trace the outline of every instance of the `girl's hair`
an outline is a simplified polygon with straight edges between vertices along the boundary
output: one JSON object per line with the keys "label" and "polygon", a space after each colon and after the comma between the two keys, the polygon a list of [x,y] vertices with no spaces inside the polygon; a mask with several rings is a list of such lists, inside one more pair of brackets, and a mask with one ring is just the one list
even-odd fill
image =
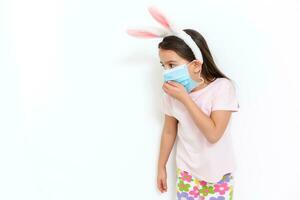
{"label": "girl's hair", "polygon": [[[196,43],[201,52],[203,57],[203,61],[201,73],[204,78],[210,82],[214,80],[216,78],[222,78],[220,77],[226,78],[230,80],[230,79],[219,70],[214,61],[210,51],[206,42],[203,36],[198,32],[192,29],[184,29],[185,32],[192,37],[192,38]],[[169,36],[164,37],[162,41],[158,44],[158,48],[175,51],[179,56],[191,62],[191,61],[195,59],[195,57],[192,51],[188,45],[180,38],[173,35]]]}

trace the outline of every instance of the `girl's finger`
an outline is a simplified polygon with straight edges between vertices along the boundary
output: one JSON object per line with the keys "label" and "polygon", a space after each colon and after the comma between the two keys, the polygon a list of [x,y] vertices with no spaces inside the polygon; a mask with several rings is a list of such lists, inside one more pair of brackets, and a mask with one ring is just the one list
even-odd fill
{"label": "girl's finger", "polygon": [[166,90],[168,90],[167,86],[164,84],[162,87],[162,88],[166,93]]}
{"label": "girl's finger", "polygon": [[163,185],[161,180],[159,180],[158,183],[158,189],[161,191],[159,192],[163,192]]}
{"label": "girl's finger", "polygon": [[168,84],[163,84],[162,88],[165,90],[169,89],[169,88]]}
{"label": "girl's finger", "polygon": [[166,191],[167,191],[167,186],[166,179],[163,179],[162,183],[163,185],[163,190]]}
{"label": "girl's finger", "polygon": [[178,86],[179,83],[178,83],[174,81],[168,81],[169,84],[176,86]]}
{"label": "girl's finger", "polygon": [[160,192],[161,189],[160,188],[160,182],[161,181],[157,180],[157,188]]}
{"label": "girl's finger", "polygon": [[167,90],[164,88],[163,87],[164,92],[168,94],[169,94]]}
{"label": "girl's finger", "polygon": [[170,83],[165,83],[165,87],[169,89],[175,87],[175,86]]}
{"label": "girl's finger", "polygon": [[180,87],[180,84],[176,82],[173,81],[168,83],[169,86],[175,88],[173,87],[177,88]]}

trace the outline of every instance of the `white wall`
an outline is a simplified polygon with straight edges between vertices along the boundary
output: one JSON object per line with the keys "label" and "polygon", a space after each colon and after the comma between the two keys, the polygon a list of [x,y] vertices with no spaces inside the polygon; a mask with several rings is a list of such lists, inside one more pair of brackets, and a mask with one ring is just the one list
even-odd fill
{"label": "white wall", "polygon": [[235,200],[298,199],[298,193],[300,173],[299,150],[300,99],[299,90],[299,38],[300,2],[295,0],[275,1],[268,0],[216,1],[112,1],[104,2],[88,0],[26,0],[1,0],[0,5],[0,166],[0,200],[27,200],[136,199],[150,200],[157,199],[175,199],[175,164],[173,151],[168,164],[168,192],[161,195],[156,188],[156,166],[163,116],[160,109],[162,77],[157,48],[159,39],[141,40],[130,37],[123,31],[130,25],[158,25],[151,17],[146,8],[150,3],[158,6],[173,17],[183,28],[194,28],[204,35],[219,67],[236,82],[241,107],[240,112],[235,114],[233,132],[239,167],[236,178]]}

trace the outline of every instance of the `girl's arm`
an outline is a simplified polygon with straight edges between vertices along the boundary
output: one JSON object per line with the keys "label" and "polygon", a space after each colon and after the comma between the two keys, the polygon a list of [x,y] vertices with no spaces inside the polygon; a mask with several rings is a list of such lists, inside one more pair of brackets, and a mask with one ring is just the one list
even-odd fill
{"label": "girl's arm", "polygon": [[160,168],[165,167],[171,151],[175,141],[177,133],[177,123],[178,123],[177,119],[171,116],[165,114],[165,119],[161,137],[160,150],[158,163],[158,167]]}
{"label": "girl's arm", "polygon": [[173,146],[174,145],[177,134],[177,123],[178,123],[177,119],[171,116],[165,114],[165,120],[161,137],[160,149],[158,163],[157,185],[159,190],[162,192],[166,192],[167,190],[167,181],[166,164]]}
{"label": "girl's arm", "polygon": [[185,106],[189,112],[197,126],[203,133],[207,140],[211,143],[216,143],[222,136],[227,126],[231,116],[231,111],[229,110],[224,110],[212,111],[210,117],[205,114],[197,105],[191,98],[185,98],[182,102]]}

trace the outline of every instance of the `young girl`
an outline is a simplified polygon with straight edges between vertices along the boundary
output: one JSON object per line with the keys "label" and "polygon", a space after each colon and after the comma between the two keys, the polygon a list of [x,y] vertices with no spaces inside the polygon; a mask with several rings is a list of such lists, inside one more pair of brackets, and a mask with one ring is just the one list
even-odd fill
{"label": "young girl", "polygon": [[230,131],[230,120],[232,112],[238,111],[239,106],[233,82],[218,69],[215,63],[205,40],[199,32],[191,29],[183,29],[194,40],[201,52],[203,57],[203,62],[196,59],[193,53],[187,44],[181,39],[175,36],[166,36],[159,44],[159,55],[164,71],[165,82],[162,87],[164,92],[163,97],[163,110],[165,114],[165,119],[161,139],[160,151],[158,164],[157,185],[159,190],[163,192],[167,191],[167,180],[166,165],[167,161],[177,137],[176,155],[177,175],[177,200],[228,200],[233,198],[233,174],[236,166]]}
{"label": "young girl", "polygon": [[177,200],[231,200],[233,196],[233,179],[236,166],[230,131],[230,120],[232,112],[238,111],[239,107],[235,89],[233,82],[218,69],[215,63],[205,40],[199,32],[191,29],[181,29],[164,16],[161,11],[151,5],[148,10],[156,21],[157,21],[165,28],[145,29],[128,29],[127,32],[131,36],[143,38],[152,38],[163,37],[163,41],[159,43],[159,55],[164,71],[164,76],[165,82],[162,87],[164,92],[163,96],[165,119],[164,125],[162,133],[158,166],[157,183],[158,189],[162,192],[167,191],[167,181],[166,164],[176,138],[178,139],[176,144],[177,188]]}

